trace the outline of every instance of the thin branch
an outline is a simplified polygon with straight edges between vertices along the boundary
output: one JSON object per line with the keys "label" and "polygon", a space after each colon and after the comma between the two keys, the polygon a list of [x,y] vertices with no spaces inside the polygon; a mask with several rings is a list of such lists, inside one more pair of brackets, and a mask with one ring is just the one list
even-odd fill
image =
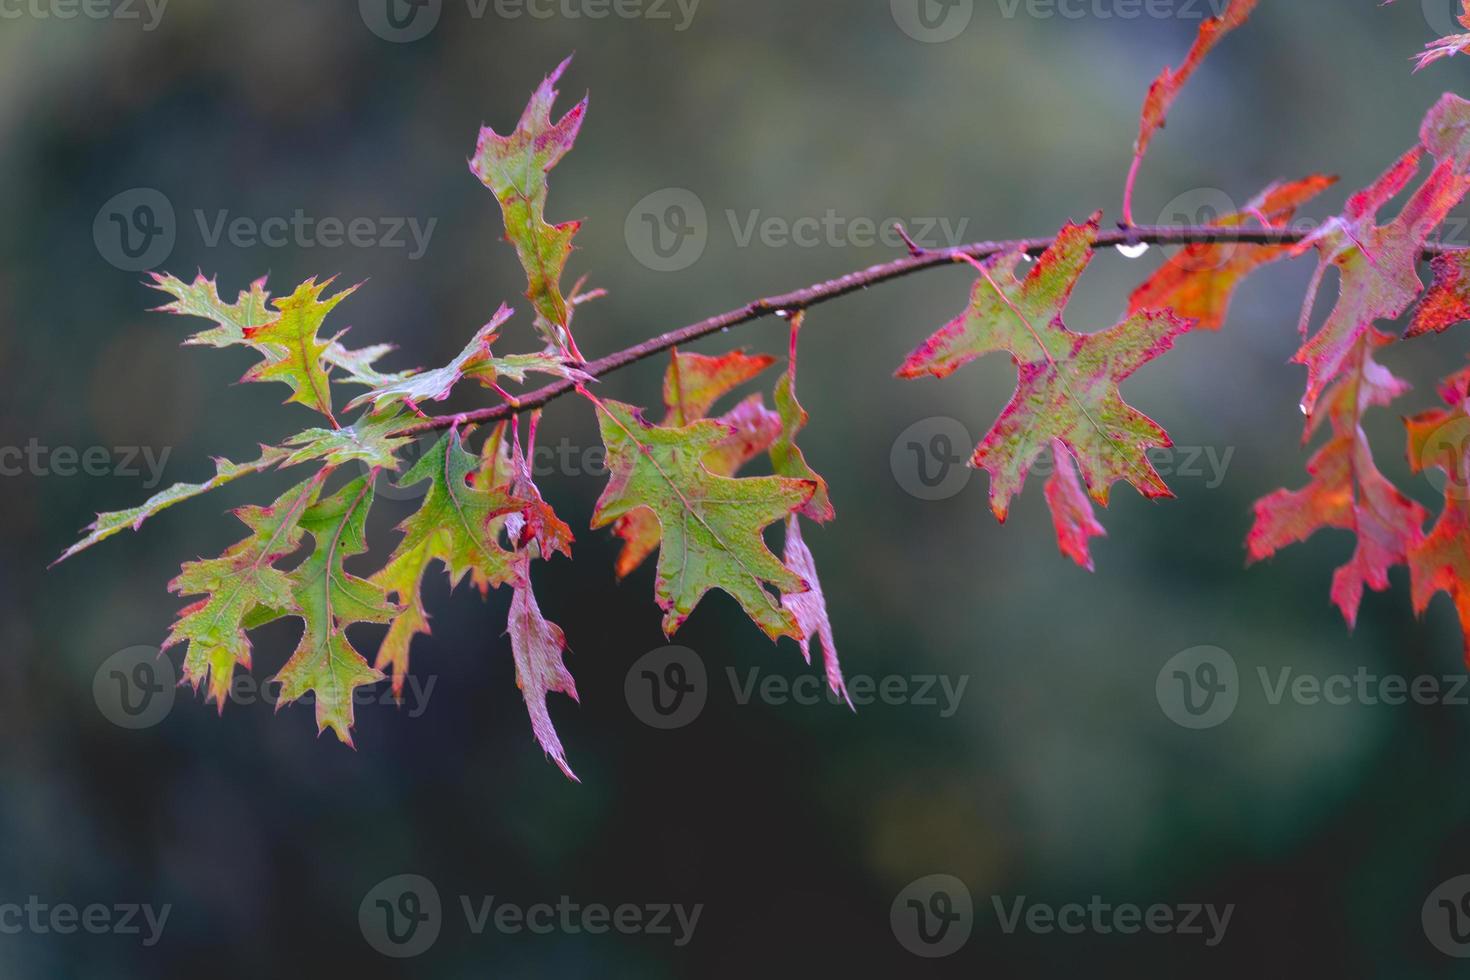
{"label": "thin branch", "polygon": [[[926,250],[784,294],[768,297],[661,335],[579,366],[582,371],[596,379],[669,349],[730,328],[770,316],[788,316],[863,289],[929,269],[1020,250],[1034,256],[1043,253],[1054,241],[1053,237],[980,242],[951,248]],[[1311,234],[1308,230],[1203,226],[1134,226],[1126,229],[1103,231],[1097,237],[1094,247],[1150,245],[1167,246],[1214,244],[1295,245]],[[515,401],[457,415],[433,417],[401,429],[396,435],[409,436],[448,428],[456,423],[482,424],[541,407],[577,388],[573,381],[559,381],[519,396]],[[1455,250],[1450,246],[1437,244],[1424,247],[1425,258]]]}

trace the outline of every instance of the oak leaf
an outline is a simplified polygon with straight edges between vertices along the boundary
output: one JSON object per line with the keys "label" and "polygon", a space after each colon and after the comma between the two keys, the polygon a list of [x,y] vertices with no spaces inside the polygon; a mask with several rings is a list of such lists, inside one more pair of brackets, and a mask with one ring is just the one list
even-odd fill
{"label": "oak leaf", "polygon": [[1031,465],[1044,450],[1058,440],[1077,462],[1091,498],[1106,507],[1112,484],[1124,479],[1149,499],[1172,495],[1147,457],[1147,449],[1173,446],[1163,429],[1123,400],[1118,385],[1142,366],[1168,350],[1192,324],[1167,311],[1147,310],[1132,314],[1114,327],[1092,334],[1075,334],[1063,324],[1062,313],[1075,285],[1090,260],[1100,217],[1096,215],[1085,225],[1068,224],[1021,281],[1013,274],[1025,257],[1020,251],[997,255],[983,264],[966,310],[908,356],[897,376],[911,379],[927,374],[942,378],[985,353],[1008,352],[1018,367],[1018,389],[972,456],[971,464],[990,473],[992,511],[1004,522],[1011,498],[1022,489]]}
{"label": "oak leaf", "polygon": [[300,516],[299,525],[314,538],[314,550],[290,575],[294,612],[306,623],[298,647],[274,679],[280,686],[278,707],[296,701],[308,693],[313,694],[318,733],[330,727],[340,740],[351,747],[355,689],[384,680],[384,675],[369,664],[347,638],[346,629],[356,623],[389,623],[397,611],[380,586],[346,572],[343,560],[366,551],[365,523],[373,500],[372,473],[351,481],[327,499],[316,502]]}
{"label": "oak leaf", "polygon": [[767,590],[768,585],[783,594],[807,590],[807,583],[768,551],[761,531],[809,502],[816,488],[812,482],[771,476],[734,479],[713,474],[702,461],[729,436],[727,428],[712,420],[701,420],[680,428],[649,425],[634,407],[614,401],[600,401],[598,405],[601,435],[608,454],[609,481],[595,508],[591,526],[604,527],[639,507],[646,507],[657,516],[661,534],[655,593],[659,606],[665,610],[664,631],[672,636],[710,589],[726,590],[771,638],[803,635],[794,615]]}

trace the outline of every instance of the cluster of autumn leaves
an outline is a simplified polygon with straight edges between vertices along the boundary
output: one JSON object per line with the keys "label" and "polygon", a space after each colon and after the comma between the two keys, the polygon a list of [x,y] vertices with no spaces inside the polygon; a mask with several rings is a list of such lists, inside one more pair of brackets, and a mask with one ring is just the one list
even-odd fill
{"label": "cluster of autumn leaves", "polygon": [[[183,678],[223,708],[236,668],[251,668],[249,630],[287,616],[303,620],[302,640],[277,676],[283,703],[312,694],[318,725],[350,744],[355,690],[387,678],[401,691],[414,638],[430,631],[421,585],[436,564],[452,583],[512,590],[507,633],[535,737],[558,766],[574,779],[546,706],[550,692],[576,697],[562,630],[543,617],[531,586],[534,561],[572,553],[573,534],[536,488],[531,467],[538,414],[531,412],[524,446],[515,398],[503,388],[537,374],[560,379],[596,408],[610,476],[591,519],[623,540],[615,571],[624,577],[658,552],[654,593],[671,636],[712,588],[727,592],[770,638],[821,644],[829,687],[846,695],[830,623],[802,522],[834,517],[828,490],[795,443],[808,418],[796,397],[797,343],[804,313],[790,313],[790,352],[769,407],[758,393],[715,416],[720,401],[778,363],[767,355],[673,353],[663,385],[663,422],[651,423],[635,407],[594,396],[571,330],[576,308],[601,294],[561,286],[578,224],[546,221],[547,175],[572,147],[587,109],[585,100],[557,120],[551,115],[565,62],[538,87],[510,135],[483,128],[470,168],[495,195],[522,266],[541,352],[500,356],[492,352],[513,312],[504,305],[449,364],[432,370],[386,373],[376,366],[390,347],[351,348],[321,332],[327,315],[352,292],[310,279],[287,297],[272,299],[262,279],[226,303],[211,280],[155,275],[153,285],[172,299],[162,310],[210,322],[185,343],[249,349],[261,358],[242,380],[281,382],[326,420],[241,463],[219,460],[209,481],[172,486],[131,510],[102,514],[62,559],[221,484],[268,469],[314,463],[319,469],[270,504],[235,511],[250,534],[218,557],[186,563],[169,588],[195,600],[181,611],[164,646],[184,645]],[[1360,422],[1367,409],[1389,405],[1408,388],[1374,359],[1394,339],[1375,325],[1405,315],[1423,289],[1416,267],[1433,232],[1470,190],[1470,102],[1446,94],[1424,120],[1419,143],[1329,220],[1293,244],[1214,243],[1185,246],[1133,294],[1124,320],[1097,333],[1074,334],[1062,320],[1072,291],[1093,257],[1101,216],[1065,226],[1035,264],[1024,251],[1001,252],[982,262],[966,308],[910,354],[897,374],[943,378],[984,354],[1004,352],[1018,365],[1017,390],[971,458],[990,478],[991,509],[1002,521],[1042,453],[1056,461],[1044,490],[1062,553],[1091,570],[1090,540],[1105,533],[1094,512],[1120,480],[1151,498],[1171,495],[1146,453],[1171,444],[1163,428],[1124,401],[1118,385],[1190,331],[1220,329],[1239,283],[1268,263],[1316,251],[1319,262],[1300,321],[1304,342],[1293,360],[1308,367],[1306,440],[1325,434],[1302,490],[1280,490],[1258,502],[1247,548],[1254,561],[1328,527],[1352,531],[1358,547],[1333,578],[1332,597],[1352,624],[1365,588],[1385,589],[1392,566],[1408,565],[1419,610],[1439,591],[1449,592],[1470,635],[1470,369],[1453,375],[1441,387],[1447,407],[1408,419],[1410,461],[1446,470],[1445,504],[1436,524],[1378,470]],[[432,429],[420,406],[444,400],[463,382],[475,382],[504,399],[511,417],[488,428],[477,452],[465,445],[474,427],[455,423],[396,482],[400,488],[427,486],[384,567],[365,579],[347,572],[344,561],[366,552],[365,523],[380,473],[398,473],[412,433]],[[1211,48],[1248,18],[1257,0],[1233,0],[1226,12],[1205,22],[1184,64],[1164,71],[1148,92],[1125,194],[1125,215],[1144,154],[1182,86]],[[1406,337],[1443,330],[1470,317],[1470,251],[1442,251]],[[1218,227],[1281,229],[1335,180],[1314,176],[1268,188]],[[1339,299],[1322,326],[1308,336],[1317,293],[1331,270],[1337,271]],[[386,634],[371,665],[346,632],[358,623],[385,624]],[[350,424],[339,422],[334,387],[361,388],[343,410],[360,412]],[[1379,212],[1417,180],[1430,163],[1395,218],[1379,225]],[[783,556],[768,550],[763,532],[777,522],[785,528]],[[768,456],[772,475],[740,478],[742,466]],[[359,475],[328,492],[333,474],[350,462]]]}
{"label": "cluster of autumn leaves", "polygon": [[[653,425],[636,408],[592,395],[570,327],[575,308],[599,293],[560,287],[578,224],[546,221],[547,174],[573,146],[586,110],[585,100],[556,121],[551,114],[564,64],[538,87],[515,130],[506,137],[484,128],[470,167],[500,202],[507,236],[522,261],[542,352],[499,356],[492,351],[513,311],[504,305],[449,364],[432,370],[386,373],[376,367],[389,346],[352,349],[322,331],[327,316],[354,288],[328,294],[332,283],[309,280],[287,297],[272,299],[262,279],[226,303],[212,280],[155,275],[152,285],[172,298],[162,311],[209,320],[186,344],[248,348],[262,358],[241,380],[285,382],[292,401],[316,410],[326,422],[269,447],[248,464],[217,460],[215,477],[201,483],[174,485],[128,511],[101,514],[63,559],[185,500],[251,473],[309,463],[320,468],[270,504],[234,511],[250,534],[216,558],[187,562],[169,588],[194,600],[181,611],[163,647],[184,646],[182,679],[224,708],[236,668],[251,668],[249,630],[288,616],[304,621],[300,643],[275,678],[283,704],[312,695],[318,725],[350,744],[355,690],[391,677],[395,694],[402,691],[413,640],[431,629],[420,591],[431,568],[442,565],[453,587],[467,578],[483,594],[499,586],[511,589],[507,631],[518,679],[539,744],[566,774],[575,779],[547,709],[549,693],[578,694],[564,662],[565,634],[542,615],[532,589],[533,562],[571,553],[573,534],[537,489],[531,467],[538,414],[531,412],[525,445],[518,417],[490,426],[477,452],[465,445],[473,427],[454,422],[396,481],[397,488],[423,487],[419,509],[398,526],[402,536],[381,570],[365,579],[346,570],[345,562],[368,551],[364,528],[379,474],[399,472],[412,432],[427,428],[421,406],[446,399],[461,383],[475,382],[517,405],[502,384],[522,384],[534,373],[565,380],[595,407],[608,456],[609,482],[594,511],[592,527],[611,526],[624,543],[616,571],[625,576],[658,551],[655,593],[671,635],[712,588],[729,592],[770,638],[793,637],[809,660],[812,640],[821,643],[829,686],[844,697],[845,689],[811,552],[802,540],[801,518],[822,522],[834,516],[826,484],[810,467],[794,440],[808,419],[795,394],[796,343],[803,317],[791,316],[791,355],[769,408],[758,393],[713,418],[718,401],[777,363],[775,358],[735,352],[715,357],[675,351],[664,384],[665,420]],[[363,622],[387,625],[372,664],[346,632]],[[339,420],[334,390],[345,384],[361,389],[344,407],[360,414],[348,425]],[[762,532],[779,521],[786,531],[783,559],[768,550]],[[735,478],[738,470],[760,454],[770,457],[771,476]],[[332,476],[347,463],[357,475],[331,490]],[[310,538],[310,550],[290,568],[281,568]]]}
{"label": "cluster of autumn leaves", "polygon": [[[1417,267],[1435,231],[1470,190],[1470,102],[1448,93],[1424,117],[1419,142],[1369,187],[1351,196],[1344,209],[1293,244],[1212,243],[1187,246],[1132,294],[1126,319],[1103,332],[1075,335],[1062,322],[1068,297],[1091,258],[1101,216],[1063,229],[1045,254],[1018,279],[1027,255],[1017,250],[984,261],[965,310],[912,353],[898,370],[899,377],[945,376],[985,353],[1006,352],[1018,365],[1018,390],[973,454],[972,465],[989,472],[992,509],[1002,521],[1036,459],[1050,448],[1056,462],[1045,489],[1062,553],[1091,570],[1090,540],[1104,534],[1091,502],[1106,506],[1111,486],[1122,479],[1150,498],[1170,495],[1146,453],[1171,444],[1163,429],[1122,400],[1118,384],[1191,330],[1218,330],[1225,321],[1232,293],[1249,274],[1268,263],[1316,251],[1318,263],[1298,325],[1304,341],[1292,360],[1307,367],[1305,442],[1322,433],[1327,437],[1308,464],[1310,482],[1300,490],[1280,490],[1258,501],[1246,547],[1253,562],[1327,528],[1352,531],[1358,540],[1350,560],[1334,574],[1330,595],[1352,626],[1365,589],[1386,590],[1391,567],[1408,565],[1415,608],[1421,613],[1439,590],[1449,593],[1460,616],[1470,654],[1470,370],[1458,372],[1441,384],[1445,407],[1406,420],[1411,468],[1444,470],[1445,505],[1431,530],[1428,511],[1395,488],[1376,466],[1361,421],[1366,410],[1391,404],[1409,388],[1374,359],[1377,351],[1397,340],[1375,325],[1405,316],[1423,290]],[[1148,92],[1125,197],[1130,199],[1138,162],[1182,85],[1209,50],[1250,15],[1256,0],[1235,0],[1223,15],[1206,21],[1184,65],[1164,71]],[[1436,250],[1433,287],[1423,296],[1404,339],[1441,331],[1470,318],[1470,251]],[[1316,175],[1266,189],[1242,210],[1213,222],[1218,227],[1281,229],[1291,224],[1298,209],[1335,181]],[[1318,330],[1310,332],[1318,291],[1331,270],[1338,274],[1338,301]],[[1420,66],[1464,48],[1456,38],[1432,46]],[[1379,212],[1415,184],[1395,218],[1380,225]]]}

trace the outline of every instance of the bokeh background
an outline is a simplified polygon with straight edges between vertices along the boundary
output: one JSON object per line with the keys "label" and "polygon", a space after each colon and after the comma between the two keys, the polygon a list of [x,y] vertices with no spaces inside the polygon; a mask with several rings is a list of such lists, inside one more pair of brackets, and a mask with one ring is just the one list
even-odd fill
{"label": "bokeh background", "polygon": [[[630,667],[663,645],[649,565],[619,585],[608,533],[585,530],[602,479],[582,464],[551,466],[540,486],[579,531],[575,558],[538,567],[540,604],[567,632],[582,705],[555,696],[551,710],[582,784],[566,781],[533,743],[503,631],[508,596],[428,589],[434,631],[413,652],[424,704],[359,706],[355,752],[315,733],[310,707],[232,703],[221,719],[184,689],[150,728],[120,728],[103,709],[108,658],[161,640],[179,602],[163,588],[182,560],[216,553],[240,536],[225,508],[272,499],[292,475],[265,475],[186,505],[49,572],[45,567],[95,512],[131,505],[152,492],[147,473],[68,476],[32,467],[0,485],[0,902],[170,904],[161,942],[125,935],[0,934],[0,977],[347,977],[890,975],[1445,977],[1467,972],[1430,942],[1420,912],[1439,883],[1469,871],[1466,706],[1270,703],[1257,674],[1463,677],[1458,630],[1444,596],[1416,621],[1401,572],[1348,632],[1326,592],[1352,540],[1330,533],[1247,570],[1242,543],[1256,497],[1304,482],[1294,326],[1309,262],[1268,268],[1242,289],[1225,332],[1190,336],[1124,388],[1181,445],[1229,466],[1169,477],[1179,499],[1151,504],[1118,487],[1090,576],[1059,557],[1036,479],[1001,528],[989,514],[981,475],[921,500],[907,444],[959,426],[977,440],[1011,392],[1013,366],[993,357],[941,384],[894,381],[900,357],[963,304],[971,277],[960,269],[929,272],[815,309],[803,334],[801,396],[813,418],[802,445],[832,485],[839,520],[810,533],[849,677],[965,687],[953,711],[912,697],[858,708],[737,696],[729,678],[811,676],[792,643],[772,647],[723,595],[708,598],[677,638],[708,670],[706,707],[674,732],[643,724],[624,692]],[[580,345],[593,356],[762,296],[894,257],[892,248],[824,231],[814,248],[741,237],[750,219],[950,220],[962,240],[1044,234],[1101,206],[1114,221],[1143,91],[1161,66],[1181,59],[1209,2],[1084,4],[959,3],[962,30],[914,35],[912,3],[715,0],[593,19],[596,2],[558,1],[549,17],[446,0],[434,29],[407,43],[385,39],[373,2],[172,2],[65,19],[66,4],[35,0],[0,16],[0,446],[168,450],[164,481],[202,479],[214,453],[237,459],[312,422],[273,386],[234,386],[250,355],[177,346],[192,323],[144,311],[160,302],[93,232],[108,200],[139,187],[159,192],[174,208],[176,239],[159,268],[216,275],[227,294],[266,272],[280,294],[311,274],[369,281],[334,317],[356,343],[394,341],[393,367],[442,364],[522,281],[494,202],[465,167],[481,122],[507,129],[541,76],[574,51],[562,104],[593,97],[578,148],[552,176],[551,216],[586,218],[571,269],[611,293],[578,317]],[[1343,178],[1309,213],[1329,214],[1414,142],[1420,115],[1443,90],[1465,90],[1467,58],[1411,75],[1408,56],[1450,25],[1451,0],[1374,4],[1268,1],[1191,82],[1144,165],[1138,219],[1197,220],[1217,200],[1242,202],[1271,180],[1327,170]],[[694,937],[471,931],[459,898],[515,903],[703,904]],[[1030,903],[1234,904],[1223,943],[1195,935],[1004,932],[993,907]],[[198,221],[294,215],[436,221],[427,249],[212,244]],[[1178,726],[1161,707],[1155,683],[1171,656],[1205,644],[1227,650],[1242,678],[1234,715],[1206,731]],[[359,907],[381,881],[424,875],[444,904],[439,939],[415,959],[384,957],[365,936]],[[1398,416],[1433,405],[1432,381],[1463,361],[1463,333],[1386,353],[1417,391],[1368,420],[1382,467],[1431,507],[1436,489],[1406,472]],[[910,883],[937,873],[962,881],[975,906],[969,940],[944,959],[915,956],[889,913]],[[640,201],[686,190],[705,208],[705,249],[675,273],[649,267]],[[1106,327],[1160,255],[1099,255],[1071,304],[1073,329]],[[583,461],[597,434],[587,406],[565,399],[546,412],[541,439]],[[662,360],[604,380],[605,396],[656,403]],[[696,348],[783,350],[784,325],[768,319]],[[292,627],[257,633],[255,676],[270,677],[295,645]],[[386,495],[369,527],[379,557],[414,503]],[[507,341],[531,349],[524,315]]]}

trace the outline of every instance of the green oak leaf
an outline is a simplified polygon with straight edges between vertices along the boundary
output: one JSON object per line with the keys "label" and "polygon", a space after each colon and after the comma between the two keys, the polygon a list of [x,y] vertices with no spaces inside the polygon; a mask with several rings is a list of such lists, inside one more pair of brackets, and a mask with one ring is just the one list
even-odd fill
{"label": "green oak leaf", "polygon": [[358,622],[388,623],[398,611],[380,586],[347,573],[343,559],[366,552],[365,523],[373,498],[371,475],[353,480],[329,498],[315,503],[301,515],[298,524],[315,539],[312,554],[289,574],[295,613],[306,622],[300,644],[274,680],[280,683],[280,704],[288,704],[311,692],[314,696],[318,732],[331,728],[343,743],[352,746],[351,729],[354,719],[354,690],[384,680],[384,675],[370,666],[345,635],[347,627]]}
{"label": "green oak leaf", "polygon": [[[678,426],[704,419],[719,400],[775,363],[775,358],[765,355],[750,355],[739,349],[717,357],[679,351],[673,353],[664,380],[665,425]],[[729,428],[729,436],[703,460],[707,469],[716,476],[734,476],[745,463],[767,449],[780,430],[780,419],[766,408],[759,394],[752,395],[718,420]],[[616,521],[613,532],[625,542],[614,566],[620,579],[637,569],[658,546],[661,530],[652,511],[639,507]]]}
{"label": "green oak leaf", "polygon": [[145,520],[174,505],[201,495],[222,485],[244,476],[270,469],[283,461],[287,454],[285,450],[275,447],[262,447],[262,454],[257,460],[240,465],[223,458],[215,458],[216,474],[203,483],[181,483],[173,485],[155,494],[139,506],[121,511],[100,513],[94,522],[85,528],[86,536],[63,552],[52,564],[56,564],[101,541],[127,529],[137,530]]}
{"label": "green oak leaf", "polygon": [[737,479],[713,475],[702,460],[729,436],[727,427],[707,419],[680,428],[649,425],[634,407],[614,401],[598,402],[601,434],[608,455],[609,481],[594,510],[592,527],[603,527],[642,506],[650,509],[659,520],[661,539],[655,590],[658,603],[665,611],[664,630],[670,636],[681,626],[706,592],[715,587],[727,591],[771,638],[803,635],[795,618],[767,588],[768,584],[781,593],[805,592],[808,583],[785,567],[766,547],[761,531],[806,504],[817,490],[813,482],[772,476]]}
{"label": "green oak leaf", "polygon": [[242,380],[249,382],[275,380],[284,382],[291,387],[293,394],[287,401],[301,403],[323,414],[334,422],[330,384],[323,358],[334,341],[319,339],[318,333],[327,314],[358,287],[352,286],[323,300],[321,296],[334,280],[329,278],[319,284],[314,278],[306,281],[290,296],[272,302],[278,316],[266,324],[247,328],[244,332],[246,341],[269,348],[272,355],[249,371]]}
{"label": "green oak leaf", "polygon": [[335,429],[315,428],[298,433],[283,444],[292,450],[285,463],[289,466],[312,461],[323,461],[331,465],[359,461],[375,468],[397,471],[400,464],[395,453],[412,440],[392,435],[412,420],[394,408],[381,412],[367,413],[351,425]]}
{"label": "green oak leaf", "polygon": [[431,481],[419,510],[397,527],[404,534],[384,568],[372,580],[399,600],[403,607],[392,621],[375,664],[393,669],[395,695],[401,692],[413,636],[429,632],[428,618],[421,601],[422,579],[435,560],[444,565],[452,587],[457,586],[467,574],[482,593],[493,587],[518,581],[512,555],[499,545],[504,518],[495,514],[511,503],[508,468],[501,453],[504,428],[502,423],[487,442],[483,462],[464,449],[459,433],[452,429],[399,480],[396,486],[404,488]]}
{"label": "green oak leaf", "polygon": [[182,642],[187,645],[181,677],[197,690],[208,681],[206,700],[214,700],[222,713],[236,665],[251,668],[251,645],[246,634],[247,618],[252,628],[288,613],[296,607],[288,575],[273,564],[297,550],[304,535],[299,522],[304,512],[315,503],[326,474],[322,473],[286,491],[271,506],[244,506],[232,512],[252,531],[251,536],[235,544],[219,557],[185,563],[179,575],[169,584],[169,590],[182,596],[206,595],[181,611],[162,647],[166,649]]}

